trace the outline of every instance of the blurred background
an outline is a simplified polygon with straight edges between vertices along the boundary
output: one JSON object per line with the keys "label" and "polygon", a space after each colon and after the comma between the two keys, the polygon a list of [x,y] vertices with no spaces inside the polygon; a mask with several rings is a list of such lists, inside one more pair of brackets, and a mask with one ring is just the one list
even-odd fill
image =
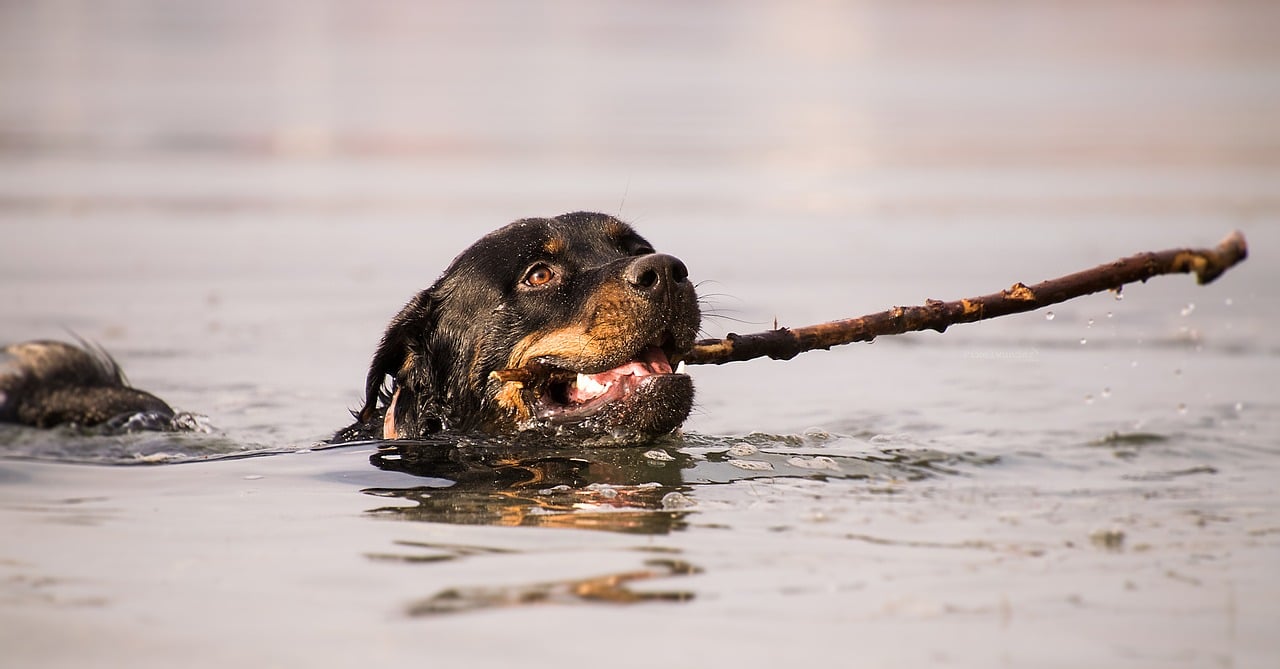
{"label": "blurred background", "polygon": [[[333,422],[335,407],[355,405],[367,358],[387,319],[470,241],[511,219],[585,209],[617,214],[690,265],[715,309],[707,334],[796,325],[1034,281],[1142,250],[1213,243],[1232,228],[1243,228],[1263,254],[1280,199],[1280,3],[1204,0],[1076,2],[506,2],[41,0],[0,2],[0,341],[80,333],[116,351],[139,382],[213,415],[269,415],[253,427],[274,431],[281,414],[269,404],[293,393],[318,407],[296,417],[294,436]],[[1252,296],[1274,312],[1276,274],[1255,259],[1234,295],[1244,313]],[[1168,333],[1176,311],[1162,304],[1152,332]],[[1233,336],[1266,338],[1269,321]]]}

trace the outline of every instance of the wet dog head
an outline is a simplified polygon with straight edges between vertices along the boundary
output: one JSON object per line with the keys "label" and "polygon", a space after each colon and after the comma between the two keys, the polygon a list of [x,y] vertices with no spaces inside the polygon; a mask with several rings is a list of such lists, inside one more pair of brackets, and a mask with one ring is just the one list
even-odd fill
{"label": "wet dog head", "polygon": [[690,378],[676,369],[683,354],[691,348],[700,323],[696,294],[681,260],[659,253],[631,227],[605,214],[575,213],[548,219],[523,219],[487,235],[457,257],[434,286],[416,295],[391,322],[375,355],[366,382],[365,406],[356,414],[366,436],[410,439],[440,431],[502,433],[520,432],[587,440],[634,442],[671,432],[686,419],[694,392]]}

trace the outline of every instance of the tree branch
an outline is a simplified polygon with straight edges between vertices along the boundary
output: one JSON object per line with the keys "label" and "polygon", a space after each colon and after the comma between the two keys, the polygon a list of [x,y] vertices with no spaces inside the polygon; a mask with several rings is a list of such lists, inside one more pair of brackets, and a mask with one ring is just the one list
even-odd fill
{"label": "tree branch", "polygon": [[1207,284],[1247,257],[1247,244],[1242,234],[1236,230],[1212,249],[1175,249],[1152,253],[1141,253],[1093,268],[1030,286],[1018,283],[998,293],[948,302],[929,300],[922,306],[898,307],[874,314],[792,329],[784,328],[746,335],[730,334],[724,339],[700,340],[683,359],[687,364],[720,364],[763,357],[786,360],[807,351],[874,339],[879,336],[926,330],[945,331],[948,326],[1030,311],[1078,297],[1107,290],[1119,292],[1125,284],[1148,279],[1161,274],[1194,273],[1199,284]]}

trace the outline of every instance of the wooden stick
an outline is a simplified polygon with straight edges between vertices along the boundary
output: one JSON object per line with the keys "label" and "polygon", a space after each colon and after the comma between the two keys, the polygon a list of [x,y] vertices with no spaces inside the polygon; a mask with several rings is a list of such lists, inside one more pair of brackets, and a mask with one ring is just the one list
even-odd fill
{"label": "wooden stick", "polygon": [[787,360],[803,352],[856,342],[870,341],[879,336],[926,330],[945,331],[948,326],[1030,311],[1078,297],[1107,290],[1119,292],[1123,285],[1163,274],[1195,273],[1199,284],[1207,284],[1247,257],[1247,244],[1242,234],[1236,230],[1212,249],[1175,249],[1152,253],[1141,253],[1093,268],[1030,286],[1018,283],[998,293],[950,302],[927,300],[923,306],[898,307],[865,316],[791,329],[783,328],[746,335],[730,334],[724,339],[700,340],[683,359],[687,364],[720,364],[763,357]]}

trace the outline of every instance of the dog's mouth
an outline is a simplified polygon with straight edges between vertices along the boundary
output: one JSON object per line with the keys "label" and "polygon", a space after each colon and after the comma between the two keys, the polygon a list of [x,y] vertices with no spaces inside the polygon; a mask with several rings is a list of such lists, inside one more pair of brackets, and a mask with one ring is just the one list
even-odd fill
{"label": "dog's mouth", "polygon": [[651,346],[641,351],[638,355],[620,365],[601,372],[590,374],[561,369],[549,375],[545,391],[540,398],[538,416],[545,419],[568,418],[580,418],[596,414],[610,404],[628,401],[635,396],[648,384],[659,382],[662,376],[685,375],[683,362],[673,369],[669,355],[661,347]]}
{"label": "dog's mouth", "polygon": [[678,351],[669,346],[651,344],[616,365],[611,360],[589,365],[550,357],[536,360],[519,369],[495,372],[499,381],[520,383],[527,414],[524,429],[552,429],[558,434],[570,434],[576,437],[607,437],[628,441],[665,434],[677,428],[687,417],[692,405],[693,388],[691,378],[686,374]]}

